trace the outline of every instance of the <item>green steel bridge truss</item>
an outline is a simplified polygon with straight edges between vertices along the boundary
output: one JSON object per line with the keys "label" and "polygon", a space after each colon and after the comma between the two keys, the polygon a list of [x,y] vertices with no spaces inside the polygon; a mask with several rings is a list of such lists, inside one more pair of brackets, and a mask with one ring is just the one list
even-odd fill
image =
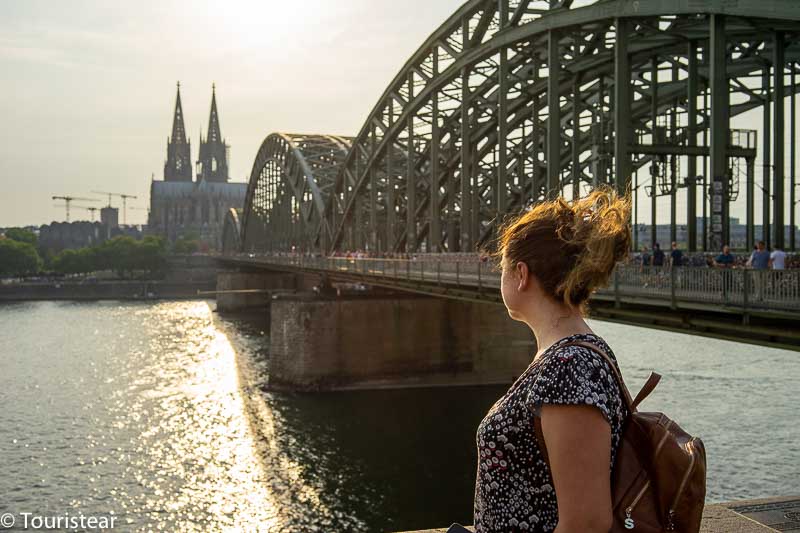
{"label": "green steel bridge truss", "polygon": [[[675,241],[678,197],[685,194],[688,250],[717,249],[730,240],[730,203],[742,195],[746,202],[747,248],[760,238],[775,246],[795,250],[796,71],[800,56],[800,1],[786,0],[469,0],[427,39],[388,86],[356,137],[274,134],[267,137],[255,158],[241,222],[230,220],[225,250],[255,252],[298,251],[450,252],[471,251],[490,240],[502,220],[554,195],[577,197],[602,184],[624,193],[641,189],[652,204],[651,240],[655,241],[656,198],[670,196],[671,235]],[[758,138],[755,129],[731,129],[731,119],[758,108],[763,111],[762,135]],[[755,169],[758,151],[763,154],[763,183],[756,184]],[[698,236],[698,203],[707,222]],[[785,243],[783,227],[793,228]],[[756,235],[757,214],[763,231]]]}

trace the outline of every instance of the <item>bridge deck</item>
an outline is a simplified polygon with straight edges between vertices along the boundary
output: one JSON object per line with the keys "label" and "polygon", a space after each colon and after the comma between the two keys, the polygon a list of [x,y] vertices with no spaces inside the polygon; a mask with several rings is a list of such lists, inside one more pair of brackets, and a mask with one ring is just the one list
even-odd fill
{"label": "bridge deck", "polygon": [[[593,297],[600,300],[613,300],[623,303],[645,303],[685,309],[713,310],[719,312],[763,314],[796,318],[800,317],[800,270],[766,271],[743,269],[730,270],[686,267],[671,269],[620,265],[615,269],[609,287],[597,291]],[[321,272],[344,280],[363,281],[408,290],[410,281],[418,291],[422,284],[437,286],[441,289],[428,288],[424,291],[471,299],[499,301],[500,273],[493,264],[481,260],[390,259],[283,256],[248,254],[225,257],[226,262],[255,266]]]}

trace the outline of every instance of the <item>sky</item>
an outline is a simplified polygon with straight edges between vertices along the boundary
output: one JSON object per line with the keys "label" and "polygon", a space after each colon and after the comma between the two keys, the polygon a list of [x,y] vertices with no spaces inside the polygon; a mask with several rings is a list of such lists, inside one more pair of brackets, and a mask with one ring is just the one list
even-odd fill
{"label": "sky", "polygon": [[[171,131],[176,85],[180,81],[185,123],[192,146],[192,159],[197,160],[200,131],[207,129],[212,83],[216,84],[222,134],[231,148],[230,175],[232,181],[246,181],[258,147],[267,135],[275,131],[356,135],[384,89],[421,43],[460,6],[464,0],[142,0],[135,2],[110,2],[103,0],[0,0],[0,226],[37,225],[66,218],[52,195],[95,198],[96,202],[76,201],[75,205],[103,207],[108,199],[91,191],[107,191],[138,196],[128,202],[127,223],[145,223],[151,176],[162,180],[167,138]],[[761,129],[761,115],[757,110],[732,120],[732,127]],[[650,199],[640,195],[639,222],[649,221]],[[669,197],[658,198],[659,222],[667,222]],[[678,222],[685,223],[685,194],[682,190],[678,200]],[[87,209],[73,208],[70,220],[91,218]],[[744,196],[731,209],[732,215],[744,218]],[[761,156],[759,148],[755,179],[761,184]],[[761,194],[755,195],[756,217],[760,222]],[[119,197],[111,200],[119,208]],[[640,175],[647,181],[646,168]]]}
{"label": "sky", "polygon": [[[0,0],[0,218],[0,226],[36,225],[64,219],[65,211],[52,195],[96,198],[97,202],[75,201],[74,205],[106,206],[108,197],[91,193],[96,190],[136,195],[127,214],[127,223],[145,223],[151,175],[162,180],[167,138],[171,130],[177,80],[180,84],[185,123],[192,146],[192,160],[197,160],[200,130],[208,127],[212,83],[216,84],[222,133],[231,147],[230,180],[246,181],[258,147],[268,134],[275,131],[355,135],[387,85],[422,42],[464,2],[460,0],[224,0],[107,2],[103,0]],[[89,211],[72,208],[71,220],[91,218]],[[121,206],[119,198],[112,198],[112,205]]]}

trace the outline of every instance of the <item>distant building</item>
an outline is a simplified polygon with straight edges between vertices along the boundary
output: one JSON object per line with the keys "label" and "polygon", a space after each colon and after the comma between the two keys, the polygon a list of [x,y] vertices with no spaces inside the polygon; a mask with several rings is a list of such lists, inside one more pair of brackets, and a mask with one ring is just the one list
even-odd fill
{"label": "distant building", "polygon": [[[735,249],[746,249],[747,226],[741,223],[738,217],[730,217],[730,233],[731,239],[730,246]],[[645,245],[650,246],[650,233],[651,227],[649,223],[640,221],[632,230],[638,233],[638,240],[639,246]],[[656,225],[656,241],[660,243],[662,248],[668,247],[671,241],[669,224],[662,223]],[[684,248],[688,242],[688,233],[686,224],[676,224],[676,239]],[[697,233],[697,248],[702,251],[703,231],[703,217],[696,217]],[[754,226],[755,241],[763,239],[763,226],[759,224]],[[784,228],[785,242],[789,242],[790,227],[787,223]],[[795,231],[800,235],[800,227]]]}
{"label": "distant building", "polygon": [[118,209],[109,206],[101,210],[101,222],[92,221],[54,222],[47,225],[43,225],[38,228],[38,246],[43,249],[47,249],[57,253],[66,249],[75,249],[98,245],[117,236],[128,236],[138,240],[142,238],[142,232],[137,226],[121,226],[117,224]]}
{"label": "distant building", "polygon": [[243,208],[247,189],[247,183],[228,183],[228,147],[221,133],[214,86],[212,86],[212,97],[208,131],[205,139],[201,137],[196,181],[192,180],[190,141],[186,138],[180,94],[180,86],[178,86],[172,133],[167,143],[167,158],[164,168],[164,181],[151,181],[148,232],[166,237],[171,242],[183,236],[197,236],[213,249],[220,249],[225,214],[231,207]]}
{"label": "distant building", "polygon": [[119,227],[119,209],[109,206],[100,209],[101,218],[101,222],[106,229],[106,237],[110,237],[113,230]]}
{"label": "distant building", "polygon": [[40,227],[38,242],[39,247],[57,252],[67,249],[74,249],[101,244],[108,238],[108,232],[105,226],[100,222],[76,221],[74,222],[54,222]]}

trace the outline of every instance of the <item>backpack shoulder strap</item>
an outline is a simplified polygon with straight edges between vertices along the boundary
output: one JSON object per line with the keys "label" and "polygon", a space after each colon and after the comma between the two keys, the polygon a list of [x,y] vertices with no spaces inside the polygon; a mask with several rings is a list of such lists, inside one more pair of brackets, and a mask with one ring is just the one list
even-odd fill
{"label": "backpack shoulder strap", "polygon": [[645,399],[654,389],[660,381],[661,375],[651,371],[650,375],[644,385],[636,396],[633,401],[633,407],[636,409],[641,401]]}
{"label": "backpack shoulder strap", "polygon": [[[580,345],[592,350],[602,356],[606,361],[614,374],[626,405],[630,414],[635,412],[639,403],[649,395],[661,379],[660,375],[654,372],[651,373],[647,381],[635,398],[632,400],[629,392],[615,363],[606,352],[594,344],[582,341],[573,341],[564,344],[560,347],[571,345]],[[549,465],[549,457],[541,425],[541,421],[539,417],[534,416],[534,428],[536,437],[545,462]]]}
{"label": "backpack shoulder strap", "polygon": [[614,374],[626,405],[630,413],[635,412],[640,402],[648,396],[656,386],[662,377],[656,373],[651,373],[647,381],[635,398],[633,400],[616,365],[609,355],[601,348],[593,343],[582,341],[571,341],[561,346],[575,345],[579,345],[592,350],[602,356],[608,364]]}

